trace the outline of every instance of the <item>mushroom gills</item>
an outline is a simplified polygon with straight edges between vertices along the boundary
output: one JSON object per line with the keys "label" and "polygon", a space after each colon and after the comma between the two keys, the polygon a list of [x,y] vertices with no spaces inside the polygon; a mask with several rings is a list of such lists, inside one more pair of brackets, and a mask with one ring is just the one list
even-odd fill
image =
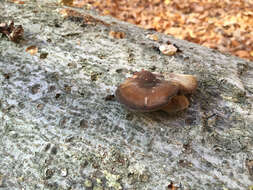
{"label": "mushroom gills", "polygon": [[188,108],[189,104],[189,102],[187,98],[183,95],[180,95],[173,97],[169,103],[165,106],[162,108],[160,109],[168,113],[171,113],[184,110],[184,109]]}

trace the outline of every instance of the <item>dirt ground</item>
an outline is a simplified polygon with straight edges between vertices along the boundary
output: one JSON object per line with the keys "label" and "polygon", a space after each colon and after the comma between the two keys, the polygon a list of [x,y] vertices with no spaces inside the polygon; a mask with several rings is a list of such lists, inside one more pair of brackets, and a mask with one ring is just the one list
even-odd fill
{"label": "dirt ground", "polygon": [[66,0],[64,1],[70,3],[74,6],[80,7],[89,5],[92,8],[96,9],[102,14],[107,15],[111,15],[117,18],[137,25],[146,29],[153,29],[160,32],[174,36],[178,38],[194,42],[207,47],[213,48],[225,53],[230,53],[236,56],[253,60],[253,8],[253,0],[236,0],[238,1],[230,0],[221,1],[217,0],[147,0],[143,1],[137,0],[83,0]]}

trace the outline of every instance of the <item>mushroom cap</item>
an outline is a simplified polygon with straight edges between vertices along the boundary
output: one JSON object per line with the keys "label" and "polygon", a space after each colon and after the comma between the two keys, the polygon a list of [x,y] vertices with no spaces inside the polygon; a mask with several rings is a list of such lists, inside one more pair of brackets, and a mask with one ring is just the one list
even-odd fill
{"label": "mushroom cap", "polygon": [[116,96],[117,100],[131,110],[143,112],[147,112],[159,110],[170,102],[171,98],[177,95],[179,90],[179,86],[176,82],[172,81],[166,81],[161,78],[161,76],[152,73],[148,71],[143,70],[135,73],[131,78],[129,78],[117,88],[116,92]]}
{"label": "mushroom cap", "polygon": [[198,85],[196,77],[192,75],[178,74],[174,73],[170,73],[169,76],[170,79],[169,80],[179,84],[179,93],[182,94],[189,94],[193,93],[196,89]]}

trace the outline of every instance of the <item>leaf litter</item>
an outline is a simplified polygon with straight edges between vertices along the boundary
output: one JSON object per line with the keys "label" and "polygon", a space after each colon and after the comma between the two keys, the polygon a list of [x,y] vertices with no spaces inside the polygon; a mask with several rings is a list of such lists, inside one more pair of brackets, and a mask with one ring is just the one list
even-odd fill
{"label": "leaf litter", "polygon": [[251,60],[253,60],[253,0],[243,1],[245,0],[227,0],[223,1],[215,0],[149,0],[145,1],[135,0],[124,0],[120,1],[114,0],[71,0],[67,2],[76,7],[89,7],[98,10],[103,15],[110,15],[124,21],[132,23],[146,29],[153,29],[159,32],[174,36],[177,38],[187,40],[211,48],[216,49],[225,53],[230,53],[237,56]]}

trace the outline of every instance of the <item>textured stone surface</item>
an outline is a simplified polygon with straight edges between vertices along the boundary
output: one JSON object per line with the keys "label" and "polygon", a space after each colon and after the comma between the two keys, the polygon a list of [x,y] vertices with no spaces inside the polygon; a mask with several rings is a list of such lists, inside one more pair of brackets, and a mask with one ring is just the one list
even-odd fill
{"label": "textured stone surface", "polygon": [[[4,37],[0,38],[0,118],[0,189],[142,189],[166,189],[171,181],[182,189],[249,189],[253,182],[253,148],[253,107],[253,63],[190,43],[159,34],[160,41],[152,41],[146,37],[152,31],[146,31],[108,17],[96,17],[104,22],[84,23],[77,18],[62,18],[58,12],[61,8],[55,1],[28,1],[23,5],[12,4],[6,1],[0,1],[0,22],[14,20],[16,24],[22,24],[24,28],[24,39],[17,45]],[[191,107],[185,111],[171,116],[163,112],[145,113],[132,113],[115,101],[104,101],[106,96],[114,93],[117,85],[134,72],[145,69],[166,75],[171,72],[183,73],[197,75],[199,87],[196,93],[190,97]],[[183,52],[170,56],[161,55],[157,50],[160,44],[169,41],[176,45]],[[124,32],[126,36],[122,39],[115,39],[108,34],[112,30]],[[35,55],[31,55],[24,50],[31,45],[38,46],[39,52]],[[88,10],[76,10],[83,14],[91,14]],[[45,53],[49,53],[44,60],[39,57]]]}

